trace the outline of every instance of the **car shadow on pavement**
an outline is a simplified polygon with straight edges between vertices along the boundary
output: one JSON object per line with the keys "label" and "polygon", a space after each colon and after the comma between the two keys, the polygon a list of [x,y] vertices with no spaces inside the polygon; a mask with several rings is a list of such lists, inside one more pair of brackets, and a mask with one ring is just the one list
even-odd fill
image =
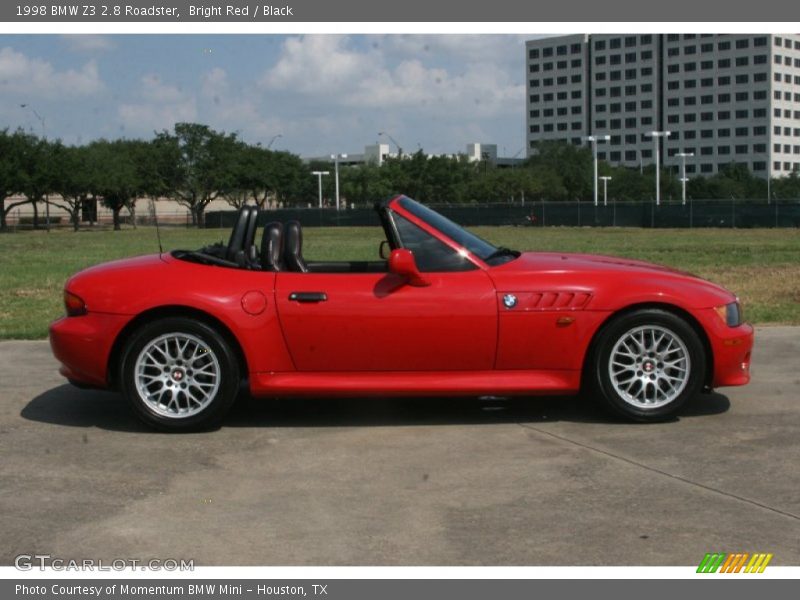
{"label": "car shadow on pavement", "polygon": [[[540,423],[556,421],[603,423],[637,426],[613,416],[590,398],[581,397],[423,398],[282,398],[254,399],[242,394],[221,427],[344,427],[526,423]],[[151,430],[136,419],[120,394],[91,390],[82,390],[66,384],[52,389],[32,399],[21,411],[21,416],[27,420],[71,427],[96,427],[113,431],[146,432]],[[703,395],[682,410],[674,420],[720,414],[730,409],[730,400],[722,394],[712,393]]]}

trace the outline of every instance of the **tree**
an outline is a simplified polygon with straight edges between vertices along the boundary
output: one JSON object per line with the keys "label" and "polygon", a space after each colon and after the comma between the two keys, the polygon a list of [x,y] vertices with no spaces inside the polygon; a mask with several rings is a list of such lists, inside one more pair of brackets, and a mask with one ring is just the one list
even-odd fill
{"label": "tree", "polygon": [[235,134],[218,133],[206,125],[191,123],[177,123],[174,127],[174,135],[166,131],[158,134],[154,143],[161,154],[162,159],[159,163],[160,176],[170,197],[190,210],[193,224],[202,228],[206,207],[217,197],[224,196],[235,189],[235,162],[241,148],[237,141]]}
{"label": "tree", "polygon": [[54,158],[54,144],[30,134],[20,133],[24,141],[20,147],[19,159],[20,163],[19,176],[19,190],[26,198],[27,202],[33,205],[33,228],[39,228],[38,205],[42,200],[46,200],[47,195],[53,191],[55,181],[54,172],[56,165]]}
{"label": "tree", "polygon": [[8,198],[18,193],[22,187],[22,168],[21,159],[24,149],[24,145],[31,140],[20,130],[10,135],[7,129],[0,130],[0,231],[7,231],[7,216],[12,209],[21,205],[28,203],[27,199],[6,204]]}
{"label": "tree", "polygon": [[78,231],[80,224],[80,215],[82,207],[88,198],[92,181],[92,166],[89,160],[89,153],[87,147],[65,147],[59,143],[53,147],[54,172],[54,191],[60,195],[60,200],[53,200],[52,204],[61,208],[69,214],[74,231]]}
{"label": "tree", "polygon": [[145,182],[137,163],[146,147],[143,142],[126,140],[109,141],[100,140],[89,144],[89,159],[94,166],[91,185],[95,194],[101,198],[104,205],[112,210],[114,230],[121,230],[120,213],[122,209],[131,207],[139,196],[145,192]]}

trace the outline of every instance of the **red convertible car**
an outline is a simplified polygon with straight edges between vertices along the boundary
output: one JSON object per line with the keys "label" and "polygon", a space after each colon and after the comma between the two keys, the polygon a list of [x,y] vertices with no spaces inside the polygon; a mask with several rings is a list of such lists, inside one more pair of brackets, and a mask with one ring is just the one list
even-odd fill
{"label": "red convertible car", "polygon": [[516,251],[490,244],[409,197],[399,196],[375,206],[386,236],[375,261],[309,262],[302,255],[302,231],[299,222],[267,223],[257,244],[257,209],[247,206],[240,211],[229,241],[196,251],[181,250],[101,264],[76,274],[67,282],[64,293],[67,316],[51,324],[50,341],[64,376],[77,385],[121,390],[141,419],[158,429],[176,431],[204,429],[221,422],[245,380],[253,396],[561,395],[587,391],[621,416],[640,421],[664,420],[705,389],[747,384],[753,335],[733,294],[709,282],[678,271],[635,260],[590,255]]}

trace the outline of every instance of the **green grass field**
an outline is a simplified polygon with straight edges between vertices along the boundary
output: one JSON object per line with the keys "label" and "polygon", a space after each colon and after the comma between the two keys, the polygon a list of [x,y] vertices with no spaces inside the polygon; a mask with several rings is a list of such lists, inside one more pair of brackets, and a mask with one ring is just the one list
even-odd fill
{"label": "green grass field", "polygon": [[[643,259],[684,269],[725,286],[739,295],[744,302],[746,317],[753,323],[800,324],[800,230],[778,229],[728,230],[706,229],[685,230],[584,228],[476,227],[473,231],[494,243],[521,250],[550,250],[598,253]],[[0,339],[35,339],[46,337],[48,323],[63,313],[61,290],[66,278],[84,267],[112,259],[158,251],[155,230],[151,228],[119,231],[64,231],[0,234]],[[311,260],[376,260],[379,242],[384,238],[379,228],[306,228],[304,232],[304,255]],[[164,229],[161,234],[165,249],[192,248],[227,238],[227,230]]]}

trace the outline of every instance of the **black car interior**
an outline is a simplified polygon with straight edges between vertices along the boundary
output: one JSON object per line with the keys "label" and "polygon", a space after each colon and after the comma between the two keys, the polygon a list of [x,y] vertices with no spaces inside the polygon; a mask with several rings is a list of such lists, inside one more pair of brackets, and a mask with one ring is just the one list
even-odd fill
{"label": "black car interior", "polygon": [[[260,248],[256,245],[256,234],[259,212],[256,206],[245,206],[238,211],[227,245],[220,242],[203,248],[197,251],[185,250],[172,251],[173,256],[179,259],[204,264],[243,269],[277,272],[283,271],[303,273],[378,273],[387,271],[387,260],[373,261],[319,261],[309,262],[304,259],[302,252],[302,227],[298,221],[293,220],[283,224],[277,221],[269,222],[263,227]],[[385,229],[389,221],[381,213],[381,222]]]}

